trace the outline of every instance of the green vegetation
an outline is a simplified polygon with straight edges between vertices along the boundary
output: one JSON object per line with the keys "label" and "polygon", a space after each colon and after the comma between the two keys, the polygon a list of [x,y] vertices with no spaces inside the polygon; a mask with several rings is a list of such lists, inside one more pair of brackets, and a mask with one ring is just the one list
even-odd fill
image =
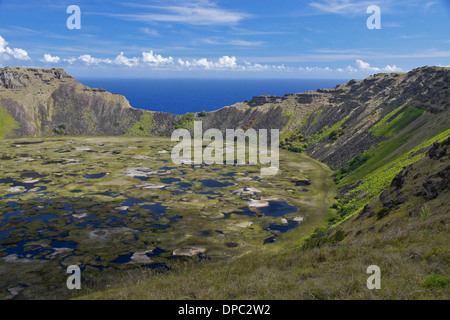
{"label": "green vegetation", "polygon": [[[20,138],[0,140],[0,176],[4,177],[0,187],[0,213],[0,274],[7,274],[0,289],[0,298],[12,298],[7,290],[20,284],[24,289],[17,298],[28,298],[56,288],[51,295],[63,294],[91,299],[443,299],[449,298],[449,266],[448,234],[450,223],[448,191],[445,187],[448,156],[443,154],[444,146],[434,146],[434,159],[425,156],[428,147],[450,136],[445,94],[434,94],[434,90],[446,90],[437,81],[445,80],[446,73],[432,68],[421,75],[430,87],[427,99],[410,90],[409,84],[417,79],[402,74],[388,79],[390,94],[377,94],[379,81],[391,76],[375,75],[367,87],[356,90],[343,86],[337,96],[331,90],[303,99],[287,96],[277,102],[254,107],[241,102],[229,115],[225,109],[226,122],[240,124],[247,128],[272,122],[264,113],[275,110],[273,124],[286,123],[280,140],[281,148],[296,152],[308,152],[339,169],[332,176],[328,167],[301,154],[280,150],[280,174],[270,177],[260,176],[260,166],[170,165],[170,150],[175,143],[166,138],[150,136],[156,127],[152,113],[144,113],[136,124],[134,116],[118,120],[115,113],[104,121],[115,125],[117,132],[139,137],[80,137]],[[79,125],[94,132],[98,109],[85,109],[81,115],[68,103],[54,100],[55,106],[48,115],[42,112],[38,123],[61,137]],[[173,129],[167,119],[179,118],[173,123],[176,128],[192,129],[195,118],[208,116],[214,124],[216,113],[201,112],[163,118],[160,134]],[[60,268],[70,264],[83,266],[83,290],[68,291],[60,287],[67,275]],[[282,217],[265,214],[263,207],[251,207],[258,199],[280,201],[295,206],[298,210]],[[366,268],[373,263],[382,269],[382,290],[368,290]],[[11,136],[11,131],[19,125],[0,108],[0,136]],[[403,101],[423,102],[420,108],[403,105],[381,117],[387,109],[381,109],[393,102],[392,92],[397,92]],[[203,256],[175,257],[174,250],[181,248],[202,248]],[[220,180],[225,186],[212,190],[199,179]],[[30,104],[26,99],[28,115],[36,115],[33,105],[50,105],[42,101]],[[35,95],[26,95],[16,90],[7,93],[24,99]],[[53,240],[64,242],[71,248],[54,248]],[[154,264],[165,264],[169,269],[151,270]],[[297,227],[285,233],[278,231],[293,225]],[[347,131],[356,133],[346,142]],[[426,185],[434,188],[432,198]],[[86,89],[85,94],[99,94]],[[317,132],[306,137],[305,132]],[[337,186],[341,198],[336,197]]]}
{"label": "green vegetation", "polygon": [[347,116],[335,124],[331,127],[326,126],[321,129],[318,133],[313,136],[308,137],[307,140],[308,144],[315,144],[326,138],[328,138],[332,139],[332,137],[337,139],[339,136],[345,133],[344,129],[345,129],[344,123],[348,120],[349,116]]}
{"label": "green vegetation", "polygon": [[0,107],[0,138],[4,138],[15,129],[19,127],[19,125],[17,121],[7,112],[8,111]]}
{"label": "green vegetation", "polygon": [[339,127],[331,131],[331,134],[330,132],[329,137],[331,141],[335,141],[347,131],[342,128],[343,127]]}
{"label": "green vegetation", "polygon": [[314,230],[312,235],[304,241],[303,249],[308,249],[320,247],[324,246],[326,244],[336,244],[344,240],[345,236],[345,232],[341,230],[336,232],[331,235],[331,232],[326,228],[321,227]]}
{"label": "green vegetation", "polygon": [[308,145],[304,136],[301,132],[301,128],[296,128],[298,129],[286,135],[280,139],[280,147],[282,148],[290,151],[299,153],[304,152]]}
{"label": "green vegetation", "polygon": [[[440,248],[446,247],[449,218],[445,206],[438,202],[424,203],[420,214],[411,216],[410,204],[392,208],[379,207],[374,216],[356,217],[344,225],[334,223],[339,220],[342,206],[353,205],[353,210],[360,209],[360,203],[347,200],[337,202],[332,206],[337,210],[328,210],[328,223],[336,225],[331,228],[321,224],[306,236],[300,236],[297,229],[274,244],[250,252],[238,258],[229,260],[189,261],[175,265],[169,273],[157,274],[150,270],[124,277],[122,282],[105,290],[105,284],[99,283],[96,290],[86,291],[83,299],[268,299],[393,299],[441,299],[447,297],[449,278],[443,275],[448,269],[449,252]],[[421,160],[425,154],[416,152],[436,141],[441,141],[450,135],[450,128],[420,144],[408,152],[390,157],[386,163],[378,168],[386,172],[383,178],[390,183],[394,174],[388,170],[390,166],[403,166],[411,157],[415,161]],[[366,276],[365,269],[369,264],[379,265],[383,271],[382,290],[370,291],[365,286]],[[375,154],[366,154],[354,158],[348,165],[350,176],[367,165]],[[177,290],[171,290],[175,285]]]}
{"label": "green vegetation", "polygon": [[84,109],[83,114],[83,119],[85,119],[87,123],[87,126],[89,131],[93,131],[95,129],[96,119],[93,111],[89,109]]}
{"label": "green vegetation", "polygon": [[420,217],[421,221],[425,221],[429,219],[431,215],[431,213],[430,209],[427,204],[423,204],[425,205],[421,208],[421,213]]}
{"label": "green vegetation", "polygon": [[377,217],[377,219],[381,219],[390,213],[390,212],[389,208],[383,207],[382,208],[378,210],[376,215]]}
{"label": "green vegetation", "polygon": [[54,134],[57,135],[66,135],[66,125],[64,124],[62,124],[58,126],[53,129]]}
{"label": "green vegetation", "polygon": [[372,128],[368,131],[372,133],[377,132],[383,129],[390,120],[402,109],[403,109],[404,106],[402,105],[389,113],[386,115],[372,127]]}
{"label": "green vegetation", "polygon": [[146,113],[141,116],[141,117],[140,121],[134,124],[128,131],[128,135],[135,136],[151,136],[152,134],[153,129],[157,127],[155,123],[153,123],[153,115],[150,113]]}
{"label": "green vegetation", "polygon": [[317,108],[312,112],[311,116],[314,116],[314,120],[311,122],[311,126],[312,126],[318,122],[320,118],[320,116],[324,110],[323,108]]}
{"label": "green vegetation", "polygon": [[[98,279],[93,288],[81,288],[81,299],[235,299],[253,299],[257,300],[272,299],[400,299],[447,299],[450,279],[445,275],[448,270],[449,250],[443,250],[441,254],[429,254],[431,247],[444,248],[449,241],[442,221],[448,222],[448,215],[443,214],[426,223],[414,220],[410,223],[418,223],[414,229],[409,228],[405,221],[409,216],[407,212],[397,212],[388,216],[390,228],[380,229],[387,222],[383,220],[367,220],[368,225],[374,225],[376,232],[365,232],[355,237],[355,228],[348,236],[344,230],[332,232],[322,228],[315,229],[313,240],[294,246],[291,238],[249,252],[238,258],[226,260],[199,261],[195,260],[182,262],[174,266],[170,272],[160,273],[149,270],[125,274],[118,278]],[[382,290],[368,290],[366,286],[367,277],[366,270],[371,263],[380,266],[382,273]]]}
{"label": "green vegetation", "polygon": [[444,276],[436,274],[432,274],[430,277],[425,280],[423,285],[427,288],[443,288],[447,287],[450,281],[450,279]]}
{"label": "green vegetation", "polygon": [[[0,238],[0,260],[5,257],[14,258],[8,250],[15,249],[23,261],[0,263],[0,274],[11,274],[0,287],[0,298],[9,295],[5,289],[20,284],[28,287],[24,291],[33,296],[49,293],[49,288],[64,289],[65,274],[59,267],[62,261],[88,267],[84,273],[86,288],[92,288],[92,279],[107,277],[149,265],[149,263],[113,263],[120,256],[159,249],[164,251],[150,258],[155,263],[166,263],[168,267],[176,269],[188,259],[172,257],[172,252],[177,248],[196,247],[205,248],[207,260],[229,261],[253,251],[266,251],[264,241],[273,237],[278,241],[285,238],[289,247],[296,246],[299,240],[321,224],[327,217],[327,210],[336,193],[330,170],[319,162],[301,154],[280,150],[280,169],[284,174],[260,177],[261,165],[214,165],[198,167],[172,164],[170,151],[177,142],[161,137],[91,137],[57,136],[44,139],[28,138],[0,139],[0,176],[7,178],[0,185],[0,202],[0,233],[9,236]],[[283,224],[281,217],[264,215],[260,208],[249,206],[248,200],[270,199],[284,202],[299,209],[283,216],[290,221],[302,221],[296,228],[280,235],[267,227]],[[11,181],[29,181],[23,173],[39,174],[28,190],[16,191]],[[52,240],[75,242],[78,247],[57,252],[51,246]],[[198,180],[221,181],[225,186],[212,189]],[[306,186],[296,186],[295,181],[306,179],[313,184]],[[243,213],[241,208],[248,208],[253,214]],[[189,279],[193,271],[190,265],[187,275]],[[31,274],[24,279],[23,274]],[[26,161],[22,160],[26,153]]]}
{"label": "green vegetation", "polygon": [[336,171],[333,175],[337,184],[339,184],[339,181],[348,173],[355,170],[362,165],[368,160],[370,156],[369,155],[365,153],[361,153],[356,156],[350,161],[348,162],[348,166],[342,168]]}
{"label": "green vegetation", "polygon": [[[435,142],[440,142],[446,139],[450,136],[450,127],[435,136],[422,142],[410,151],[395,155],[394,151],[398,149],[408,138],[410,134],[401,136],[396,139],[382,142],[376,146],[371,148],[360,157],[365,162],[355,170],[338,179],[340,188],[346,185],[357,185],[345,198],[340,200],[340,214],[343,219],[339,223],[361,210],[368,203],[377,196],[390,184],[392,180],[404,167],[416,162],[424,157],[425,153],[418,151],[430,146]],[[335,174],[335,178],[340,176]]]}
{"label": "green vegetation", "polygon": [[295,116],[294,112],[291,112],[285,111],[281,114],[285,117],[289,117],[289,119],[286,125],[285,126],[286,128],[290,128],[289,127],[292,123],[295,117]]}
{"label": "green vegetation", "polygon": [[[424,110],[414,107],[408,106],[404,111],[400,112],[402,108],[401,106],[387,115],[368,131],[378,137],[383,135],[386,139],[392,137],[398,133],[406,126],[424,112]],[[398,114],[394,119],[393,117],[397,114]]]}
{"label": "green vegetation", "polygon": [[179,119],[174,122],[175,128],[178,129],[193,129],[194,125],[195,115],[194,113],[186,113]]}

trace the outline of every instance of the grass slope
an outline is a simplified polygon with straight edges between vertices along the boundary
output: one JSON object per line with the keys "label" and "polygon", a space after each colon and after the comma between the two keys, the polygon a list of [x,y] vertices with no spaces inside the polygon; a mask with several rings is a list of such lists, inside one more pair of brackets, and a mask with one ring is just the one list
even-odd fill
{"label": "grass slope", "polygon": [[[352,172],[354,176],[346,177],[347,181],[359,179],[363,181],[355,190],[369,194],[355,201],[350,216],[328,229],[326,219],[333,220],[333,210],[322,208],[328,211],[314,232],[298,228],[282,237],[277,243],[268,245],[230,260],[203,261],[196,263],[188,261],[178,264],[169,272],[161,274],[146,270],[131,274],[123,274],[119,281],[111,279],[92,283],[95,291],[86,290],[81,299],[294,299],[446,299],[450,298],[449,281],[449,269],[450,255],[447,249],[449,218],[447,210],[449,203],[448,196],[445,192],[435,199],[427,201],[420,197],[416,197],[399,206],[392,208],[386,216],[366,215],[359,208],[370,202],[373,209],[379,210],[382,206],[378,197],[403,167],[412,165],[420,172],[437,170],[437,165],[418,151],[449,137],[449,129],[423,142],[413,149],[390,159],[373,171],[374,163],[367,162],[365,168]],[[365,272],[370,265],[378,265],[382,271],[382,290],[369,290],[365,284],[369,275]],[[412,193],[412,187],[406,185],[405,192]],[[438,165],[444,168],[446,160]],[[111,287],[104,290],[106,284]]]}
{"label": "grass slope", "polygon": [[11,116],[8,113],[5,109],[1,108],[0,109],[0,138],[4,138],[8,136],[13,130],[19,126],[18,122]]}

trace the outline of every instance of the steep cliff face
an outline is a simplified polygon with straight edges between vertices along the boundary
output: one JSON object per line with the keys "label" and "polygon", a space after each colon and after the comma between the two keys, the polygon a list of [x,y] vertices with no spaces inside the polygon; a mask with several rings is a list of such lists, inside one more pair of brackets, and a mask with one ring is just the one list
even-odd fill
{"label": "steep cliff face", "polygon": [[108,92],[103,89],[90,88],[81,84],[69,75],[62,69],[44,69],[8,67],[0,69],[0,108],[6,111],[18,124],[10,128],[5,137],[37,136],[58,134],[77,135],[124,135],[134,124],[139,122],[144,114],[151,114],[155,123],[161,124],[154,127],[152,134],[160,135],[168,133],[173,127],[173,122],[178,116],[168,114],[152,113],[143,110],[132,108],[126,98],[121,95]]}
{"label": "steep cliff face", "polygon": [[350,160],[360,153],[381,142],[403,136],[405,141],[396,152],[403,152],[412,148],[419,142],[430,138],[449,126],[450,68],[434,68],[420,68],[405,74],[381,74],[375,75],[359,82],[350,82],[328,92],[332,94],[328,105],[316,109],[320,116],[310,116],[302,128],[305,135],[316,137],[321,130],[331,132],[341,130],[342,134],[334,141],[330,135],[323,135],[306,150],[312,156],[338,168],[342,167]]}
{"label": "steep cliff face", "polygon": [[320,89],[314,92],[286,95],[282,97],[263,96],[219,110],[208,115],[212,119],[207,123],[217,124],[220,129],[221,118],[228,125],[234,123],[233,119],[238,110],[244,113],[237,119],[243,126],[254,123],[253,128],[267,125],[265,119],[269,119],[270,124],[281,129],[286,137],[295,132],[302,135],[306,146],[306,153],[338,169],[344,166],[357,155],[382,142],[402,136],[407,137],[398,152],[403,152],[410,149],[419,143],[435,135],[449,126],[450,89],[450,68],[436,67],[422,67],[403,74],[377,74],[361,81],[354,80],[331,89]]}
{"label": "steep cliff face", "polygon": [[[450,200],[448,196],[450,184],[450,167],[449,163],[450,149],[450,138],[438,143],[434,143],[424,158],[403,168],[394,178],[387,188],[377,197],[373,199],[360,211],[335,231],[344,230],[346,235],[360,239],[375,232],[386,233],[391,237],[398,237],[404,235],[412,235],[416,238],[423,230],[431,229],[433,233],[448,232],[449,218],[448,211]],[[402,233],[398,233],[400,229],[404,229]]]}

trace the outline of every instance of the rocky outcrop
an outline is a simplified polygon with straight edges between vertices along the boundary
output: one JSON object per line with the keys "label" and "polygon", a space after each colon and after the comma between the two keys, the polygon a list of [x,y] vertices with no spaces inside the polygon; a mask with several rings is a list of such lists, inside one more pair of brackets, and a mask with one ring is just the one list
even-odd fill
{"label": "rocky outcrop", "polygon": [[432,147],[430,149],[427,153],[427,156],[431,159],[435,160],[439,160],[445,157],[449,157],[450,148],[450,139],[448,139],[440,143],[433,143]]}
{"label": "rocky outcrop", "polygon": [[17,72],[7,70],[0,73],[0,88],[11,89],[18,89],[26,86],[23,80],[28,77]]}
{"label": "rocky outcrop", "polygon": [[380,194],[380,199],[384,207],[391,209],[401,204],[414,197],[420,197],[426,200],[431,200],[435,199],[441,195],[445,197],[449,190],[450,176],[450,165],[448,165],[450,153],[450,137],[441,143],[434,143],[427,153],[427,157],[403,169],[392,181],[389,187]]}

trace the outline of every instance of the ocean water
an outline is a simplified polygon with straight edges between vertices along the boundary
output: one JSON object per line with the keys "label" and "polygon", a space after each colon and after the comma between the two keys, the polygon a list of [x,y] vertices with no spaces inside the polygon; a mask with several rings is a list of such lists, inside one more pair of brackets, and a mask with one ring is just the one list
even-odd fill
{"label": "ocean water", "polygon": [[292,93],[299,93],[312,90],[331,88],[348,81],[347,79],[115,79],[83,78],[78,80],[85,85],[95,88],[102,88],[108,91],[124,95],[133,107],[147,110],[167,112],[178,114],[184,114],[188,112],[212,111],[240,102],[251,100],[253,96],[266,95],[274,95],[281,96]]}

